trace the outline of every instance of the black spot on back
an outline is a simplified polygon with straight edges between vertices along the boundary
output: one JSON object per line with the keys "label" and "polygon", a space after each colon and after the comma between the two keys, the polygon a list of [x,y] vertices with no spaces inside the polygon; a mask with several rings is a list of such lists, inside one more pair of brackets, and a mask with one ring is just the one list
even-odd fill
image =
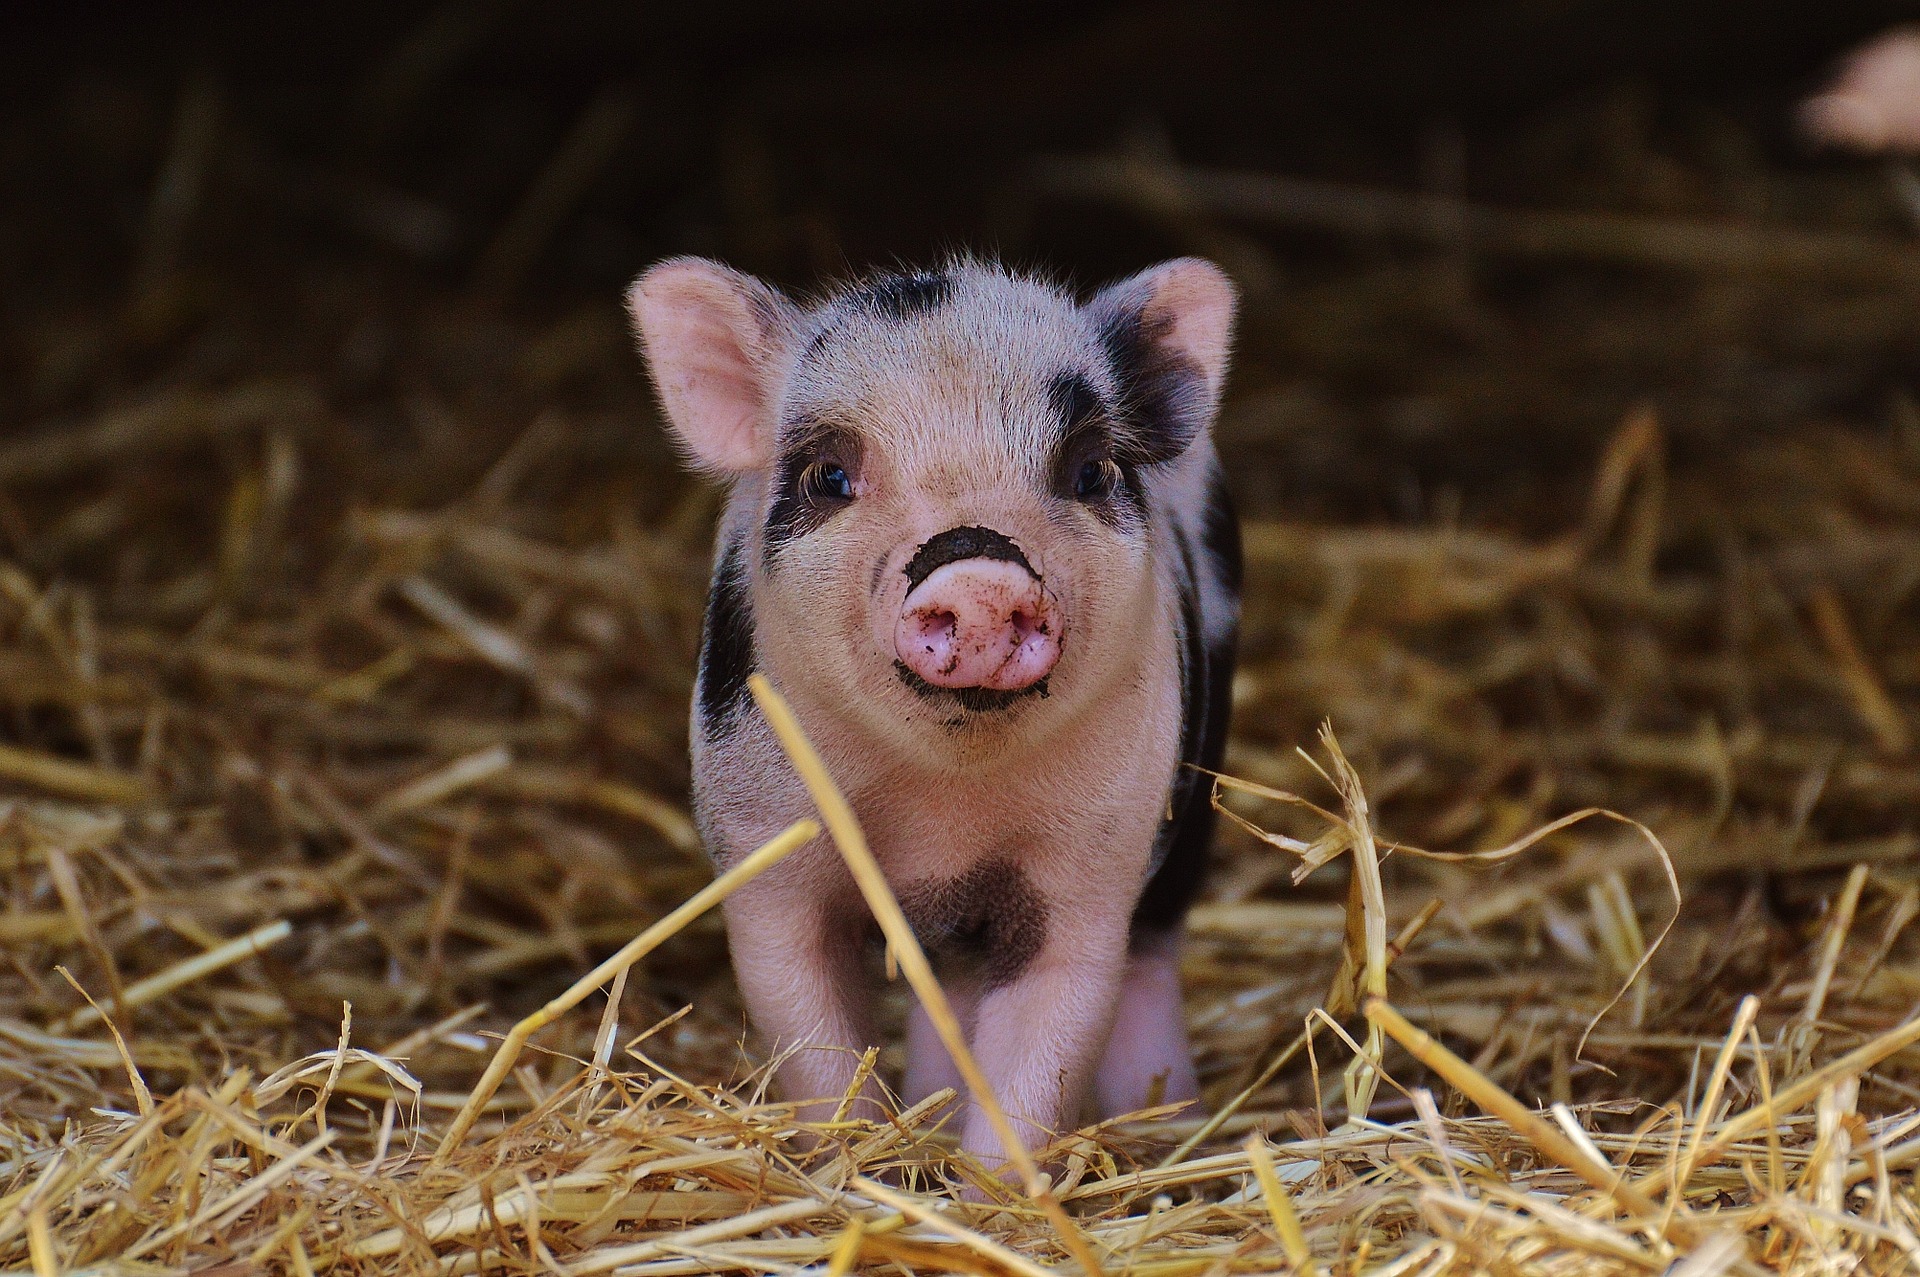
{"label": "black spot on back", "polygon": [[946,304],[952,296],[954,283],[950,276],[940,272],[922,271],[903,274],[884,274],[867,281],[848,292],[849,300],[891,320],[904,321],[932,311]]}
{"label": "black spot on back", "polygon": [[1206,424],[1209,408],[1203,375],[1191,362],[1167,349],[1157,340],[1168,320],[1151,321],[1141,311],[1131,310],[1111,314],[1102,320],[1099,336],[1122,395],[1125,441],[1141,465],[1168,461],[1182,454]]}
{"label": "black spot on back", "polygon": [[949,563],[977,557],[1016,563],[1031,573],[1033,569],[1023,553],[1008,537],[992,529],[978,526],[961,526],[939,533],[921,545],[903,570],[913,589],[936,569]]}
{"label": "black spot on back", "polygon": [[714,572],[704,622],[698,670],[698,705],[709,736],[722,738],[732,730],[749,693],[745,682],[754,669],[752,609],[746,583],[741,542],[737,539],[727,542]]}
{"label": "black spot on back", "polygon": [[[1184,528],[1178,534],[1183,569],[1180,587],[1183,717],[1180,762],[1173,777],[1169,797],[1171,816],[1160,828],[1156,848],[1158,866],[1149,879],[1132,915],[1131,926],[1136,943],[1146,936],[1171,931],[1180,925],[1204,880],[1217,816],[1211,805],[1211,779],[1194,768],[1218,771],[1223,761],[1229,726],[1236,642],[1234,633],[1209,648],[1202,625],[1194,555]],[[1237,526],[1232,527],[1233,562],[1239,559]]]}
{"label": "black spot on back", "polygon": [[956,879],[911,884],[899,893],[901,906],[923,948],[936,957],[974,962],[985,986],[990,989],[1012,982],[1027,968],[1046,942],[1048,904],[1014,861],[993,859],[977,865]]}
{"label": "black spot on back", "polygon": [[1243,556],[1239,523],[1231,494],[1226,485],[1223,468],[1216,458],[1210,470],[1202,528],[1202,548],[1217,568],[1220,579],[1235,597],[1242,591],[1244,580]]}

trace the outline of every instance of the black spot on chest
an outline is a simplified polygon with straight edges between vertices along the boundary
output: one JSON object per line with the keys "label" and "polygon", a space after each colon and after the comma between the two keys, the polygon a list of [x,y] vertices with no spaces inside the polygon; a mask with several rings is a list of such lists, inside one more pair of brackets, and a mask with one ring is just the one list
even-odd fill
{"label": "black spot on chest", "polygon": [[1013,861],[993,860],[980,863],[956,879],[911,884],[900,893],[900,904],[921,944],[932,956],[972,962],[988,989],[1009,983],[1022,973],[1045,944],[1048,908],[1045,900]]}
{"label": "black spot on chest", "polygon": [[739,540],[727,543],[714,572],[704,621],[698,672],[698,706],[707,734],[718,739],[731,732],[747,696],[746,680],[753,670],[753,619]]}

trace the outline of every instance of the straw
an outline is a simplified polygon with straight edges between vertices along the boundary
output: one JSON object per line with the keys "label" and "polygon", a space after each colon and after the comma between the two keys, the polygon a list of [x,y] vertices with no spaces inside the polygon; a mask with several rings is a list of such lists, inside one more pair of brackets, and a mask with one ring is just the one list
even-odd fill
{"label": "straw", "polygon": [[[643,962],[622,948],[715,883],[693,814],[687,731],[723,493],[677,468],[617,303],[623,272],[687,246],[800,285],[903,230],[855,181],[806,184],[808,132],[769,124],[750,84],[689,150],[675,74],[562,85],[532,66],[569,28],[512,0],[452,0],[361,50],[368,78],[333,121],[286,85],[54,57],[7,134],[11,252],[0,516],[0,1270],[441,1277],[620,1271],[630,1276],[1103,1269],[1117,1277],[1320,1271],[1391,1277],[1906,1272],[1919,1252],[1920,1074],[1915,708],[1920,702],[1920,410],[1911,387],[1917,251],[1882,166],[1784,164],[1698,86],[1611,90],[1429,129],[1399,108],[1305,131],[1342,140],[1307,173],[1207,138],[1226,116],[1207,93],[1096,157],[978,172],[1012,258],[1029,232],[1111,266],[1144,250],[1216,254],[1243,287],[1232,374],[1213,438],[1242,517],[1246,570],[1218,837],[1180,952],[1201,1103],[1122,1116],[1084,1112],[1024,1169],[959,1151],[951,1091],[896,1113],[900,1019],[923,985],[881,987],[859,1074],[877,1104],[800,1108],[773,1087],[712,912],[665,925]],[[796,120],[837,88],[824,46],[783,53]],[[1120,23],[1133,44],[1187,47],[1192,21],[1148,5]],[[1413,1058],[1361,1000],[1380,998],[1447,1051]],[[759,776],[699,775],[706,804],[756,804]],[[755,591],[757,644],[786,641],[784,606]],[[1061,720],[1049,751],[1124,751]],[[992,79],[1014,55],[984,42],[966,74]],[[287,146],[286,120],[345,147]],[[664,172],[693,199],[650,206]],[[827,166],[858,177],[865,141]],[[1062,663],[1102,648],[1083,626]],[[1072,711],[1079,682],[1034,709]]]}
{"label": "straw", "polygon": [[442,1138],[433,1159],[440,1162],[461,1145],[483,1109],[513,1067],[532,1035],[564,1015],[619,973],[623,972],[742,886],[820,834],[820,826],[811,820],[800,820],[745,857],[547,1003],[540,1010],[514,1024]]}

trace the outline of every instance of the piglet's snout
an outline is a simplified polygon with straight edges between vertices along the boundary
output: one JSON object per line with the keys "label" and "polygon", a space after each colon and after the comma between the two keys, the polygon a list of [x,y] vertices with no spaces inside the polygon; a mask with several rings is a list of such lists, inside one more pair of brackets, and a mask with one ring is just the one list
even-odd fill
{"label": "piglet's snout", "polygon": [[1050,673],[1061,654],[1058,616],[1041,583],[1024,565],[996,559],[970,558],[943,565],[929,574],[906,596],[894,635],[898,660],[926,682],[942,688],[982,688],[1013,692],[1033,686]]}

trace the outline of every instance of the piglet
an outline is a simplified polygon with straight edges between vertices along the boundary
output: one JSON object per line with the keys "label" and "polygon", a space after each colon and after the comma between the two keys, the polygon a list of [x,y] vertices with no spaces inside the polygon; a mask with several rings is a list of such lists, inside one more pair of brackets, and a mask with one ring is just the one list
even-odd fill
{"label": "piglet", "polygon": [[[996,1095],[1033,1145],[1073,1126],[1090,1091],[1104,1116],[1197,1096],[1179,992],[1179,930],[1203,874],[1214,818],[1203,768],[1218,768],[1226,736],[1241,574],[1239,535],[1210,437],[1227,363],[1236,300],[1225,276],[1205,260],[1171,260],[1079,301],[1059,288],[976,260],[866,279],[808,305],[715,262],[681,257],[654,266],[631,287],[627,302],[667,421],[692,467],[727,483],[692,711],[693,806],[707,846],[724,866],[812,809],[745,685],[758,670],[786,697],[850,801],[917,935],[934,959]],[[874,1036],[870,1008],[876,926],[836,852],[823,838],[742,889],[725,907],[732,956],[752,1021],[783,1062],[778,1084],[810,1116],[840,1102]],[[931,1025],[917,1008],[909,1027],[903,1097],[914,1102],[959,1079]],[[993,1162],[999,1145],[981,1112],[962,1118],[963,1148]]]}

